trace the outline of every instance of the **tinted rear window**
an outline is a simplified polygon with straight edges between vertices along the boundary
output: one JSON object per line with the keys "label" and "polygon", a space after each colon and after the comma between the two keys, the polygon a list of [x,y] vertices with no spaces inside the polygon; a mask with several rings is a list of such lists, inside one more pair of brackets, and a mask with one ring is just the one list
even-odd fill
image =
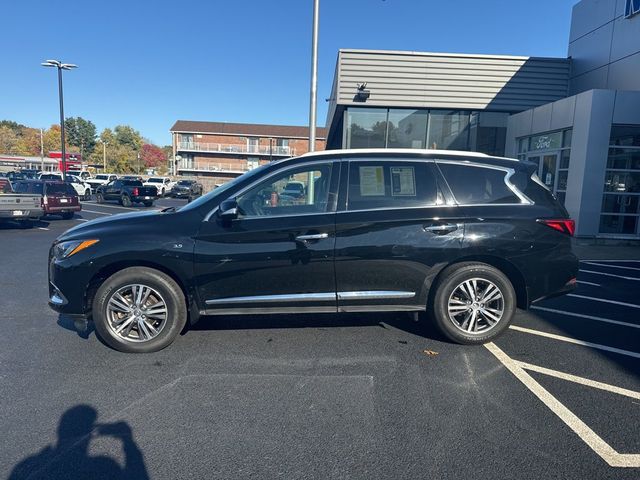
{"label": "tinted rear window", "polygon": [[437,204],[438,193],[436,181],[431,169],[431,164],[427,162],[399,161],[388,162],[371,160],[373,161],[355,161],[350,163],[348,201],[348,210],[361,210],[381,208],[419,207]]}
{"label": "tinted rear window", "polygon": [[438,163],[441,170],[457,202],[464,205],[483,204],[521,204],[519,197],[509,188],[505,182],[506,171],[498,169],[468,165],[464,165],[444,163]]}
{"label": "tinted rear window", "polygon": [[72,186],[66,183],[47,183],[46,186],[46,195],[75,195],[76,193]]}
{"label": "tinted rear window", "polygon": [[142,182],[138,180],[123,180],[122,183],[126,186],[135,186],[140,187],[142,186]]}

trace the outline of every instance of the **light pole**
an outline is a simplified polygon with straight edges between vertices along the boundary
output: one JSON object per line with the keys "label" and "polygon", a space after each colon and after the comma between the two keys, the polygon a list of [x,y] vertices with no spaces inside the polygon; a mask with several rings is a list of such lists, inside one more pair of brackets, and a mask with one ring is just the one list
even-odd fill
{"label": "light pole", "polygon": [[40,65],[47,67],[56,67],[58,71],[58,83],[60,111],[61,142],[62,179],[66,181],[66,160],[65,137],[64,118],[63,95],[62,70],[69,70],[77,67],[77,65],[64,63],[57,60],[47,60]]}
{"label": "light pole", "polygon": [[315,149],[316,128],[317,118],[316,120],[317,108],[317,79],[318,57],[318,34],[319,12],[319,0],[313,0],[313,16],[312,39],[312,51],[311,74],[310,97],[309,128],[309,151],[314,151]]}

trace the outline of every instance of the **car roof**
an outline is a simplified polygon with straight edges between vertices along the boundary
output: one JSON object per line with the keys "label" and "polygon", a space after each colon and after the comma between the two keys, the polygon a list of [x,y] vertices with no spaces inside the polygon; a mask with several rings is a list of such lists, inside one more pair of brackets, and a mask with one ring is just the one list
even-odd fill
{"label": "car roof", "polygon": [[343,158],[361,157],[376,158],[396,157],[431,158],[447,160],[474,160],[480,163],[503,166],[512,168],[517,165],[527,163],[517,159],[505,157],[493,156],[478,152],[449,150],[421,149],[400,148],[396,149],[386,148],[375,148],[373,149],[353,149],[331,150],[309,152],[297,157],[281,160],[280,162],[318,159],[319,160],[338,157]]}

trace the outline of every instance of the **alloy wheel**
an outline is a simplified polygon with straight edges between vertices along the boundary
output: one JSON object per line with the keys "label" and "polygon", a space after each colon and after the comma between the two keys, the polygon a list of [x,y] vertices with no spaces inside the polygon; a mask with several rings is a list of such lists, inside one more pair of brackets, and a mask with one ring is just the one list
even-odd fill
{"label": "alloy wheel", "polygon": [[127,341],[134,342],[146,342],[158,336],[165,326],[167,322],[168,311],[167,304],[160,293],[156,290],[146,285],[140,284],[131,284],[120,288],[111,295],[106,308],[107,323],[111,331],[117,336]]}
{"label": "alloy wheel", "polygon": [[505,307],[503,294],[499,287],[491,281],[481,278],[472,278],[460,283],[453,291],[449,297],[447,308],[449,318],[455,327],[467,334],[483,334],[494,328],[499,323],[503,316]]}

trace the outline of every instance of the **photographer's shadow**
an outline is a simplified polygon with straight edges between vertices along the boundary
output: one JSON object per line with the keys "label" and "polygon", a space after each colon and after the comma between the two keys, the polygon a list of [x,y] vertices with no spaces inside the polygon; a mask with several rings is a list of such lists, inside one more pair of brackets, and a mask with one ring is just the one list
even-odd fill
{"label": "photographer's shadow", "polygon": [[[119,422],[104,424],[96,424],[97,412],[93,407],[86,405],[77,405],[67,410],[61,417],[57,431],[58,437],[56,445],[47,446],[39,452],[26,458],[15,466],[7,480],[46,479],[52,480],[73,479],[139,479],[144,480],[149,478],[142,453],[133,439],[132,430],[126,422]],[[122,465],[112,458],[104,455],[89,455],[90,440],[99,436],[110,437],[121,442],[124,460]]]}

